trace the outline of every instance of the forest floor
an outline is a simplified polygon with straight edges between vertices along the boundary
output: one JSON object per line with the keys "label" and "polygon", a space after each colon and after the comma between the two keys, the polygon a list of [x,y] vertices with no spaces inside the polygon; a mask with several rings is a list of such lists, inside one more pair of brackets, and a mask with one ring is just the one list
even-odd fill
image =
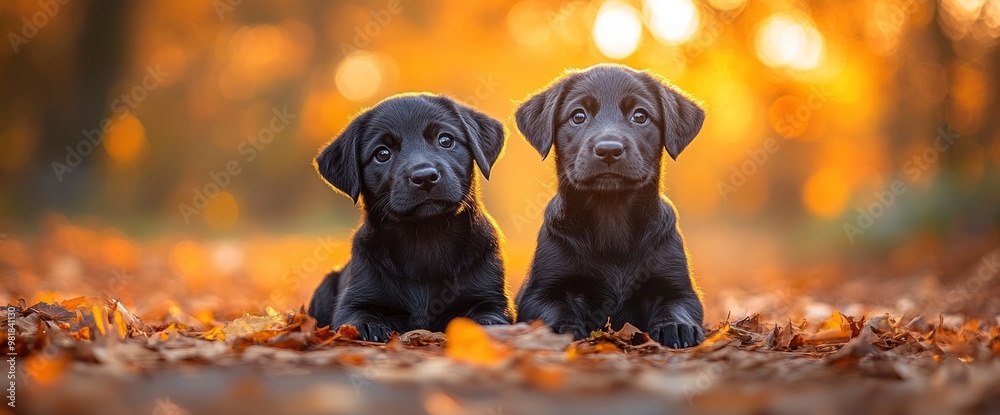
{"label": "forest floor", "polygon": [[[42,414],[147,414],[160,415],[242,413],[293,414],[354,413],[454,415],[659,413],[1000,413],[1000,279],[995,268],[1000,250],[993,250],[960,277],[944,279],[926,273],[900,278],[878,278],[867,275],[841,281],[822,290],[807,286],[758,290],[714,289],[706,301],[706,341],[697,347],[677,350],[664,348],[630,325],[605,328],[578,342],[538,324],[484,327],[463,319],[453,321],[444,333],[416,331],[395,335],[387,344],[360,341],[353,327],[321,328],[299,308],[279,311],[271,307],[210,312],[196,309],[197,295],[157,312],[163,293],[178,297],[192,287],[175,288],[156,279],[121,277],[101,295],[64,298],[50,292],[27,300],[14,299],[8,306],[8,333],[13,335],[12,365],[15,384],[0,412]],[[238,292],[206,304],[232,304],[260,294]],[[9,282],[22,291],[32,279],[28,272]],[[63,292],[81,282],[69,278]],[[16,407],[7,405],[13,394]]]}

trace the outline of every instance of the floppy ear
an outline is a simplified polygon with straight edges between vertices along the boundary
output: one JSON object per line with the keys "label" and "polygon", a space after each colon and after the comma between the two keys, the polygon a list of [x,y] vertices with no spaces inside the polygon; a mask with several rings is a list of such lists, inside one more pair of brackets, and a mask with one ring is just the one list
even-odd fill
{"label": "floppy ear", "polygon": [[471,150],[476,163],[485,178],[489,179],[492,167],[503,152],[506,136],[503,125],[497,120],[472,108],[458,103],[448,98],[440,97],[458,116],[462,122],[469,138]]}
{"label": "floppy ear", "polygon": [[676,160],[680,153],[690,144],[701,129],[705,118],[705,112],[683,91],[653,78],[653,82],[657,84],[660,91],[660,102],[664,116],[662,132],[662,138],[665,149],[672,159]]}
{"label": "floppy ear", "polygon": [[361,189],[361,171],[358,156],[358,146],[367,123],[366,114],[362,114],[349,124],[343,132],[326,146],[316,158],[313,164],[323,179],[335,189],[349,197],[357,204]]}
{"label": "floppy ear", "polygon": [[528,141],[538,152],[544,160],[550,151],[555,138],[557,127],[556,112],[561,103],[564,82],[560,81],[541,92],[531,97],[519,106],[515,114],[516,123],[518,128]]}

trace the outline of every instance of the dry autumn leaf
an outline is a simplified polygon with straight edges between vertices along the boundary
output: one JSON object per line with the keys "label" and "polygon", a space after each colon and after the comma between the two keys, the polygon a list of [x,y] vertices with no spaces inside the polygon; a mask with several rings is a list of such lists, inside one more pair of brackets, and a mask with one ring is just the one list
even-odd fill
{"label": "dry autumn leaf", "polygon": [[445,344],[446,355],[455,360],[476,365],[493,365],[505,360],[511,353],[508,347],[494,342],[487,334],[483,327],[470,319],[464,318],[455,318],[447,325],[445,333],[447,340]]}

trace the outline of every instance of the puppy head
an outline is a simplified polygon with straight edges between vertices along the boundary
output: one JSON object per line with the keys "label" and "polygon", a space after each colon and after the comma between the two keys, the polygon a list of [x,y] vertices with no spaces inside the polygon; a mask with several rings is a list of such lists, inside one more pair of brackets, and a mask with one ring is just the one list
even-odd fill
{"label": "puppy head", "polygon": [[648,74],[624,66],[602,64],[580,71],[572,72],[522,104],[515,114],[519,130],[544,158],[555,145],[560,182],[575,188],[596,191],[628,190],[659,181],[661,152],[665,150],[675,160],[701,129],[705,115],[704,111],[681,91]]}
{"label": "puppy head", "polygon": [[365,211],[372,215],[399,220],[422,219],[456,213],[475,197],[472,184],[475,163],[487,179],[504,146],[505,138],[503,126],[496,120],[445,97],[426,94],[409,94],[388,98],[355,118],[342,133],[321,151],[314,163],[321,176],[334,188],[356,201],[363,195]]}

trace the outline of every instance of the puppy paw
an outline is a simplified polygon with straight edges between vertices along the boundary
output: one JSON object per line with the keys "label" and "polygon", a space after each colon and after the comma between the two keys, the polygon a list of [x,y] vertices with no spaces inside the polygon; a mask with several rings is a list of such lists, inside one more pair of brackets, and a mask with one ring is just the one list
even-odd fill
{"label": "puppy paw", "polygon": [[491,325],[505,325],[510,324],[510,321],[501,315],[491,314],[483,314],[470,317],[473,321],[479,324],[484,326]]}
{"label": "puppy paw", "polygon": [[580,340],[585,338],[589,336],[589,334],[583,326],[579,324],[571,324],[556,324],[552,325],[553,331],[558,334],[570,333],[574,336],[574,340]]}
{"label": "puppy paw", "polygon": [[671,322],[653,326],[649,333],[651,339],[658,342],[665,347],[675,348],[686,348],[695,346],[701,343],[704,339],[704,335],[703,328],[698,325],[685,323]]}
{"label": "puppy paw", "polygon": [[373,322],[369,322],[367,323],[362,323],[357,327],[361,340],[376,342],[387,342],[390,335],[393,331],[390,327],[381,323]]}

